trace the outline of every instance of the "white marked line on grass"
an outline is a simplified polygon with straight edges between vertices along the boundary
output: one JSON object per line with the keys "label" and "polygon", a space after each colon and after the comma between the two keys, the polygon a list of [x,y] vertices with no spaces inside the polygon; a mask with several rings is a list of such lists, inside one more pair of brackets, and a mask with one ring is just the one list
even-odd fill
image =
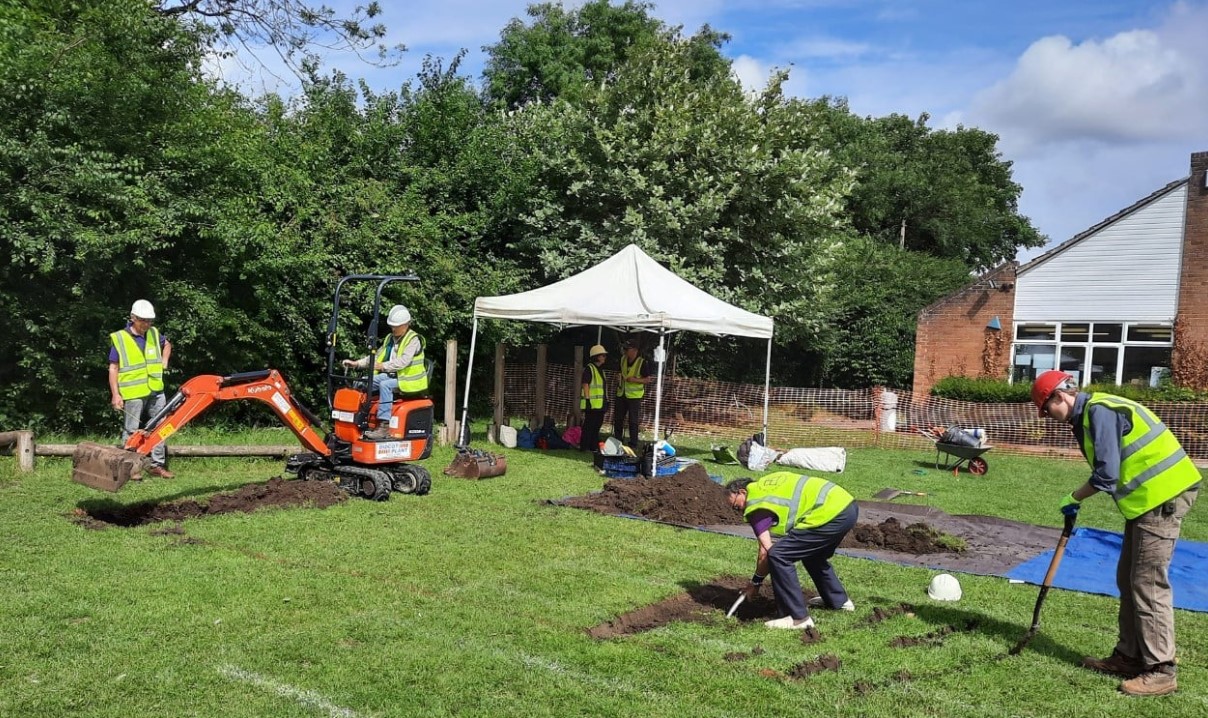
{"label": "white marked line on grass", "polygon": [[333,718],[360,718],[354,710],[338,706],[316,692],[302,689],[282,683],[262,675],[230,665],[218,666],[218,673],[227,678],[252,685],[266,690],[284,698],[289,698],[306,707],[323,711]]}

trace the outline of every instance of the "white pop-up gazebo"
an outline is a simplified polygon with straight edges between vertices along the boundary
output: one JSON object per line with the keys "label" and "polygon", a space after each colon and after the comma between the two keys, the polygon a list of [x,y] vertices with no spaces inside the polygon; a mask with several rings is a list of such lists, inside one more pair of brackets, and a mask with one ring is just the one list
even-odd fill
{"label": "white pop-up gazebo", "polygon": [[631,244],[606,260],[566,279],[537,289],[510,295],[477,298],[475,302],[472,336],[462,412],[462,431],[467,438],[468,406],[478,323],[480,318],[540,322],[566,326],[603,326],[627,332],[638,330],[659,333],[659,343],[654,356],[657,368],[654,426],[655,438],[659,435],[666,334],[679,331],[690,331],[717,336],[739,336],[767,339],[763,417],[763,433],[767,436],[771,352],[774,320],[731,305],[699,289],[659,264],[636,245]]}

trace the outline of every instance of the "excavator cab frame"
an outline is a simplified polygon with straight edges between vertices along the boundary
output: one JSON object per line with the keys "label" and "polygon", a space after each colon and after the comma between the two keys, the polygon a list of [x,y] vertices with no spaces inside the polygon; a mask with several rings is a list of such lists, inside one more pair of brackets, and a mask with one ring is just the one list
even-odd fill
{"label": "excavator cab frame", "polygon": [[[383,289],[392,283],[420,281],[413,275],[349,275],[338,280],[334,293],[332,314],[326,335],[327,400],[333,431],[322,430],[323,422],[292,394],[283,376],[273,368],[223,376],[202,374],[187,380],[161,410],[119,448],[89,443],[79,443],[73,456],[73,480],[96,489],[116,492],[130,479],[139,479],[150,451],[218,401],[253,400],[268,404],[308,451],[288,457],[285,469],[303,479],[334,479],[347,492],[382,501],[392,492],[424,494],[430,490],[430,473],[423,467],[410,463],[430,456],[434,405],[429,397],[399,397],[393,400],[387,438],[368,439],[363,432],[377,426],[377,401],[371,391],[373,375],[372,359],[377,351]],[[335,373],[340,313],[340,294],[346,283],[369,280],[377,283],[364,345],[371,359],[362,376]]]}

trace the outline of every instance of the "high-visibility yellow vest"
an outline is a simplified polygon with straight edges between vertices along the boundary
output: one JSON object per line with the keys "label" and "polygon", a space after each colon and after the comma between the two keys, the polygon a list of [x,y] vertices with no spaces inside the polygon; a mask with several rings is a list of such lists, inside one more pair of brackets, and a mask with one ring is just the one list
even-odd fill
{"label": "high-visibility yellow vest", "polygon": [[770,530],[773,535],[781,536],[791,529],[809,529],[824,525],[834,519],[853,501],[853,497],[842,488],[828,480],[785,471],[769,474],[748,485],[744,518],[748,518],[754,510],[770,510],[777,516],[777,522]]}
{"label": "high-visibility yellow vest", "polygon": [[162,392],[164,388],[161,350],[159,331],[154,327],[150,327],[145,336],[145,349],[140,349],[133,335],[126,328],[110,334],[111,341],[118,354],[118,391],[123,400],[139,399],[158,392]]}
{"label": "high-visibility yellow vest", "polygon": [[587,366],[591,370],[592,378],[588,386],[588,397],[585,398],[581,396],[580,405],[580,409],[602,409],[604,404],[604,379],[602,374],[594,363]]}
{"label": "high-visibility yellow vest", "polygon": [[420,347],[409,363],[397,372],[400,391],[406,393],[422,393],[428,391],[428,379],[425,356],[425,344],[423,338],[412,330],[408,329],[401,339],[391,345],[392,335],[385,338],[377,355],[377,362],[385,363],[400,354],[413,338],[419,341]]}
{"label": "high-visibility yellow vest", "polygon": [[635,382],[631,383],[626,379],[640,377],[643,360],[642,356],[637,357],[631,366],[628,362],[628,356],[622,356],[620,366],[620,381],[617,392],[617,396],[632,399],[640,399],[644,397],[645,384]]}
{"label": "high-visibility yellow vest", "polygon": [[1131,422],[1131,429],[1123,438],[1118,482],[1112,494],[1118,508],[1126,519],[1133,519],[1167,502],[1201,481],[1201,475],[1176,438],[1158,417],[1145,407],[1133,401],[1105,393],[1093,393],[1083,407],[1083,453],[1091,468],[1095,466],[1093,439],[1090,428],[1090,409],[1094,406],[1101,406],[1122,414]]}

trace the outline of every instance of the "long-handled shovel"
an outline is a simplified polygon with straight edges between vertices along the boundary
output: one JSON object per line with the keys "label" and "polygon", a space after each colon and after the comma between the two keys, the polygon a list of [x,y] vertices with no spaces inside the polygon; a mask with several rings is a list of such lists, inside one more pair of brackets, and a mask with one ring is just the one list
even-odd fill
{"label": "long-handled shovel", "polygon": [[736,612],[739,607],[744,601],[746,597],[745,593],[740,592],[738,597],[727,612],[726,614],[726,618],[730,617]]}
{"label": "long-handled shovel", "polygon": [[1049,567],[1045,576],[1035,605],[1031,627],[1015,646],[1009,651],[1009,655],[1018,655],[1038,631],[1039,625],[1041,608],[1060,564],[1069,538],[1072,532],[1076,519],[1076,515],[1066,515],[1064,523],[1064,527]]}

